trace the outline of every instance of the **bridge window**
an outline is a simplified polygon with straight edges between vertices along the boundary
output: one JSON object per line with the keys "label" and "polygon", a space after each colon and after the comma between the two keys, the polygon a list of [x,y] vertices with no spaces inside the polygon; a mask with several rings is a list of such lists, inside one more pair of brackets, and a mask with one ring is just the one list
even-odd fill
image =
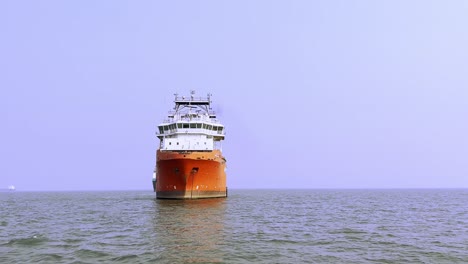
{"label": "bridge window", "polygon": [[203,126],[203,129],[206,129],[207,125],[205,124],[203,124],[202,128]]}
{"label": "bridge window", "polygon": [[189,124],[188,123],[184,123],[183,126],[183,128],[189,128]]}
{"label": "bridge window", "polygon": [[195,123],[191,123],[190,126],[190,128],[196,128],[196,124]]}
{"label": "bridge window", "polygon": [[195,124],[197,125],[197,128],[201,128],[202,124],[200,123]]}
{"label": "bridge window", "polygon": [[209,130],[212,130],[212,125],[207,125],[207,129]]}
{"label": "bridge window", "polygon": [[168,126],[166,126],[168,125],[164,126],[164,130],[167,131],[168,131]]}
{"label": "bridge window", "polygon": [[182,123],[177,123],[177,128],[182,128]]}
{"label": "bridge window", "polygon": [[164,130],[162,126],[160,126],[159,129],[160,134],[163,134],[164,132]]}

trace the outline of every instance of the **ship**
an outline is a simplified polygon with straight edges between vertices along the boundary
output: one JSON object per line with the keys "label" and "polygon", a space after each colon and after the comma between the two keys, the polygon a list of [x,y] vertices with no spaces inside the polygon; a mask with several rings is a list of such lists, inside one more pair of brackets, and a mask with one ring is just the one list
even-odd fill
{"label": "ship", "polygon": [[156,164],[152,180],[157,199],[187,199],[218,198],[227,197],[228,191],[226,183],[226,160],[222,153],[222,142],[225,138],[225,127],[218,120],[211,106],[211,93],[204,97],[196,97],[195,92],[191,91],[190,96],[185,97],[175,94],[174,107],[169,113],[166,120],[159,124],[156,134],[159,140],[159,147],[156,151]]}

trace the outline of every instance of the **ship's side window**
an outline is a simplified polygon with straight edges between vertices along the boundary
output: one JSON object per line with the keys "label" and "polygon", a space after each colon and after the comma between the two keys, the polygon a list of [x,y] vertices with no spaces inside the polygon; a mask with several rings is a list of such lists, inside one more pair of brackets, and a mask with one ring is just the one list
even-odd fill
{"label": "ship's side window", "polygon": [[160,134],[163,134],[164,132],[164,130],[162,126],[158,128],[160,129],[159,130]]}
{"label": "ship's side window", "polygon": [[201,128],[201,125],[203,124],[199,123],[197,124],[197,128]]}
{"label": "ship's side window", "polygon": [[167,131],[168,131],[168,126],[166,126],[168,125],[164,126],[164,130]]}
{"label": "ship's side window", "polygon": [[177,142],[177,145],[179,145],[179,142]]}
{"label": "ship's side window", "polygon": [[170,146],[172,142],[169,142],[169,144]]}
{"label": "ship's side window", "polygon": [[208,125],[204,124],[203,125],[203,129],[206,129],[206,126]]}
{"label": "ship's side window", "polygon": [[196,124],[195,123],[191,123],[190,126],[190,128],[196,128]]}
{"label": "ship's side window", "polygon": [[217,131],[217,126],[213,126],[213,131]]}
{"label": "ship's side window", "polygon": [[208,130],[211,130],[212,128],[211,124],[210,126],[209,124],[207,127]]}
{"label": "ship's side window", "polygon": [[177,127],[179,128],[182,128],[182,123],[177,123]]}
{"label": "ship's side window", "polygon": [[184,123],[183,126],[183,128],[189,128],[189,124],[188,123]]}

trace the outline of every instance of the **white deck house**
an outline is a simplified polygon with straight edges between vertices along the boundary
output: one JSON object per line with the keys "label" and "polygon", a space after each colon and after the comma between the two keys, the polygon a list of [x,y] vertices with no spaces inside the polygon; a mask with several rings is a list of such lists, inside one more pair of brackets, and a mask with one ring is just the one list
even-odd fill
{"label": "white deck house", "polygon": [[225,127],[217,121],[215,113],[211,109],[211,97],[210,93],[206,98],[198,97],[194,97],[193,90],[190,97],[180,97],[175,93],[175,105],[174,110],[169,113],[168,119],[158,126],[157,136],[160,140],[160,151],[210,151],[221,148],[220,142],[225,138]]}

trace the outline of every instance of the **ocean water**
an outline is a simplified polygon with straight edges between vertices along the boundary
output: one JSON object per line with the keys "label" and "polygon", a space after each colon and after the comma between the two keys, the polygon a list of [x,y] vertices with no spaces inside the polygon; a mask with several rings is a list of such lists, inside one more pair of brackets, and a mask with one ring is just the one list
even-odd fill
{"label": "ocean water", "polygon": [[0,263],[468,263],[468,190],[230,190],[228,199],[194,200],[156,200],[152,191],[96,192],[0,192]]}

